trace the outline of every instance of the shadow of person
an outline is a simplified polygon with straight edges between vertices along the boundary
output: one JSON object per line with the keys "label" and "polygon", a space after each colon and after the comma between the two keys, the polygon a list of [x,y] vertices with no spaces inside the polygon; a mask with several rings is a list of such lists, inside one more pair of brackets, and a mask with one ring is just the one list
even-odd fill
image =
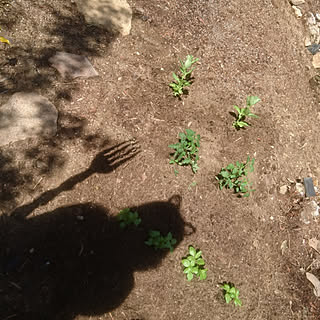
{"label": "shadow of person", "polygon": [[166,202],[151,202],[132,209],[137,211],[142,221],[138,227],[128,227],[124,230],[120,229],[117,218],[109,215],[107,211],[99,205],[87,203],[64,207],[24,220],[9,217],[1,220],[0,253],[0,306],[0,319],[70,320],[79,315],[101,315],[119,306],[128,296],[134,285],[133,271],[155,268],[170,251],[154,249],[145,245],[149,230],[159,230],[163,235],[171,232],[178,243],[183,239],[185,224],[179,212],[181,198],[175,195]]}

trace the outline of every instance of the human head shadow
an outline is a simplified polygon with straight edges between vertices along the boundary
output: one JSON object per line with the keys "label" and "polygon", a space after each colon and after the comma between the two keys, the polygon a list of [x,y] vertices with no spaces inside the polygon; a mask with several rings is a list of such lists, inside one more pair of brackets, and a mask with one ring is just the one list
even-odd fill
{"label": "human head shadow", "polygon": [[24,220],[7,217],[1,220],[0,253],[0,286],[4,294],[0,294],[0,318],[5,319],[11,315],[15,315],[12,319],[48,319],[71,320],[78,315],[101,315],[119,306],[126,298],[134,286],[133,272],[156,268],[163,259],[170,251],[156,250],[144,244],[150,230],[158,230],[163,234],[171,232],[179,245],[183,238],[185,224],[179,212],[181,197],[173,196],[169,201],[146,203],[133,208],[138,212],[142,222],[138,227],[129,227],[124,230],[120,229],[118,220],[99,205],[88,203],[64,207]]}

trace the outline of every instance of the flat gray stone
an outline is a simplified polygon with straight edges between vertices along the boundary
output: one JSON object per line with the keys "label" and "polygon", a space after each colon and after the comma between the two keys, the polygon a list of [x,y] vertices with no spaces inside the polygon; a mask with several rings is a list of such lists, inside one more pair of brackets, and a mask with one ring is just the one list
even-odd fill
{"label": "flat gray stone", "polygon": [[48,99],[36,93],[25,93],[21,92],[19,93],[15,93],[8,101],[8,102],[0,107],[0,146],[31,137],[49,137],[55,135],[57,130],[57,125],[58,111]]}
{"label": "flat gray stone", "polygon": [[118,32],[122,35],[126,35],[130,34],[131,26],[132,14],[132,10],[126,0],[75,0],[79,10],[84,16],[87,23],[102,27],[111,32]]}
{"label": "flat gray stone", "polygon": [[65,52],[58,52],[53,56],[49,60],[53,67],[57,69],[60,74],[65,78],[70,78],[74,79],[80,77],[86,78],[95,77],[99,75],[97,71],[93,67],[92,65],[86,57],[78,55]]}
{"label": "flat gray stone", "polygon": [[312,197],[316,196],[315,190],[314,187],[313,181],[311,177],[306,177],[308,178],[304,178],[304,184],[306,192],[306,197]]}

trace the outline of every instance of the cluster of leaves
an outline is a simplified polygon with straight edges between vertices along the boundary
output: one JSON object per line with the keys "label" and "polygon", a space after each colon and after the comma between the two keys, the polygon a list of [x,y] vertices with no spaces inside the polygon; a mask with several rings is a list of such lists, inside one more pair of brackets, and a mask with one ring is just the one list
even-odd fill
{"label": "cluster of leaves", "polygon": [[233,123],[233,126],[238,130],[241,128],[247,127],[250,125],[245,121],[246,117],[251,117],[258,118],[256,115],[251,112],[250,108],[256,104],[258,102],[262,100],[256,96],[248,96],[247,99],[246,103],[246,107],[242,108],[237,107],[239,106],[234,106],[234,108],[237,112],[236,119]]}
{"label": "cluster of leaves", "polygon": [[207,277],[207,269],[204,268],[205,263],[202,257],[202,253],[200,250],[196,250],[193,246],[189,246],[189,255],[181,261],[184,267],[184,272],[187,276],[187,280],[190,281],[193,279],[194,275],[199,277],[200,280],[205,280]]}
{"label": "cluster of leaves", "polygon": [[224,297],[227,304],[228,304],[233,300],[235,305],[238,306],[242,306],[242,303],[240,299],[239,298],[239,291],[233,284],[229,283],[224,283],[221,287],[224,291]]}
{"label": "cluster of leaves", "polygon": [[172,252],[174,248],[173,246],[177,243],[177,241],[172,235],[170,231],[167,235],[168,236],[165,236],[161,235],[160,231],[155,230],[151,230],[150,232],[149,230],[149,237],[147,241],[145,241],[145,243],[146,245],[154,247],[156,250],[161,249],[168,249]]}
{"label": "cluster of leaves", "polygon": [[178,96],[179,97],[186,91],[185,88],[191,85],[191,75],[193,71],[196,68],[191,68],[193,64],[197,62],[199,60],[198,58],[194,59],[195,58],[191,55],[187,55],[186,59],[184,62],[180,59],[180,71],[181,75],[179,76],[175,73],[173,71],[173,77],[175,81],[169,84],[173,91],[174,96]]}
{"label": "cluster of leaves", "polygon": [[222,168],[220,172],[216,177],[219,182],[220,189],[226,188],[230,189],[234,189],[234,193],[239,193],[244,197],[248,197],[253,190],[247,178],[248,170],[253,173],[254,167],[254,163],[255,159],[250,160],[249,155],[245,163],[240,163],[238,160],[235,165],[231,163],[227,165],[227,168]]}
{"label": "cluster of leaves", "polygon": [[138,212],[133,212],[128,208],[124,208],[126,209],[121,210],[118,215],[118,220],[120,223],[120,228],[123,229],[131,225],[138,226],[141,222],[141,218],[139,218]]}
{"label": "cluster of leaves", "polygon": [[191,165],[192,170],[195,174],[197,172],[198,168],[197,162],[199,158],[198,151],[199,146],[200,148],[200,135],[198,134],[196,135],[194,131],[190,129],[186,129],[186,133],[180,132],[178,137],[180,138],[178,143],[169,145],[169,147],[175,150],[173,157],[170,161],[170,165],[176,163],[181,166]]}

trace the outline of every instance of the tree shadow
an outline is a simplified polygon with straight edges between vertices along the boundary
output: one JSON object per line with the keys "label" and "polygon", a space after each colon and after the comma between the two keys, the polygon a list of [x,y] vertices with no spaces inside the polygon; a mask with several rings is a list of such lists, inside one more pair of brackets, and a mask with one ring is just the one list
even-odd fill
{"label": "tree shadow", "polygon": [[[33,12],[43,15],[44,19],[48,19],[51,21],[44,27],[36,22],[37,17],[30,16],[27,3],[11,3],[8,7],[8,13],[2,16],[0,11],[0,26],[6,29],[8,33],[17,28],[17,23],[22,16],[26,23],[26,31],[22,29],[20,34],[24,36],[23,41],[15,43],[15,39],[12,40],[12,46],[2,46],[2,53],[3,57],[0,56],[1,77],[0,80],[0,91],[2,94],[9,95],[16,92],[36,90],[44,93],[52,88],[55,94],[55,97],[50,96],[51,101],[60,96],[60,90],[66,96],[71,96],[72,89],[79,89],[76,81],[71,89],[66,83],[63,89],[56,84],[57,80],[57,72],[51,65],[49,60],[56,52],[61,51],[87,56],[89,58],[104,55],[110,44],[116,36],[103,28],[94,26],[87,23],[75,4],[57,0],[50,3],[34,5]],[[38,42],[32,35],[32,34],[42,34]],[[52,89],[50,93],[52,96]]]}
{"label": "tree shadow", "polygon": [[[0,201],[0,210],[9,211],[20,202],[16,199],[26,191],[30,194],[34,193],[33,188],[43,175],[48,176],[58,168],[62,167],[66,161],[61,151],[61,144],[69,140],[81,141],[85,147],[99,149],[104,148],[109,141],[96,133],[85,134],[86,119],[82,118],[63,110],[62,101],[71,101],[73,93],[80,88],[81,83],[77,80],[70,82],[60,77],[48,61],[57,51],[64,51],[88,56],[88,58],[100,56],[106,53],[115,36],[104,29],[87,24],[78,10],[76,5],[62,0],[56,0],[49,3],[44,1],[37,1],[33,4],[29,1],[18,2],[14,1],[0,0],[0,27],[12,36],[12,47],[1,44],[0,57],[0,66],[1,70],[0,81],[0,104],[4,103],[11,94],[18,92],[36,92],[45,96],[52,102],[59,111],[58,135],[51,139],[35,139],[2,148],[0,155],[0,182]],[[23,29],[19,29],[22,20],[26,21]],[[44,27],[40,20],[48,22]],[[19,154],[19,161],[15,155]],[[23,159],[20,154],[25,154]],[[29,164],[25,169],[24,164]],[[44,125],[43,130],[47,129]],[[33,181],[34,177],[37,181]]]}
{"label": "tree shadow", "polygon": [[183,239],[185,224],[179,212],[181,200],[180,196],[174,196],[166,202],[153,202],[140,205],[135,208],[143,222],[137,227],[132,227],[122,230],[116,217],[110,216],[104,208],[98,205],[89,203],[63,207],[26,220],[16,219],[12,217],[2,217],[0,243],[0,288],[0,303],[1,307],[0,318],[44,320],[42,319],[72,320],[78,315],[101,315],[119,306],[126,298],[134,287],[133,272],[156,268],[169,251],[154,249],[143,244],[148,236],[148,230],[159,230],[163,234],[172,233],[178,244]]}

